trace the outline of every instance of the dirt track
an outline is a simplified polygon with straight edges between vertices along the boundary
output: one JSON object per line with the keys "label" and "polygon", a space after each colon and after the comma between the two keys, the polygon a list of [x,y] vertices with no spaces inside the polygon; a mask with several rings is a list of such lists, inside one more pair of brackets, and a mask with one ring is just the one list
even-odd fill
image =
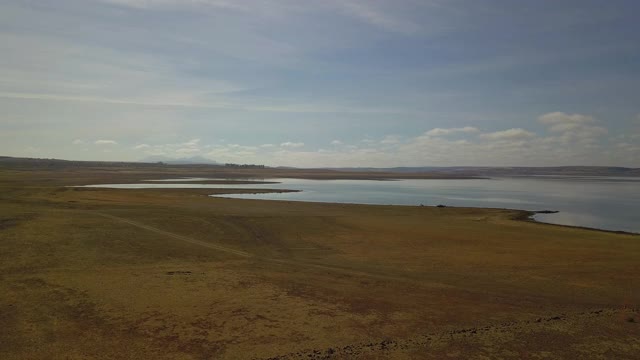
{"label": "dirt track", "polygon": [[185,236],[163,230],[131,220],[100,212],[96,212],[97,215],[134,226],[146,230],[165,236],[196,245],[201,246],[236,255],[244,257],[251,257],[252,255],[246,252],[226,247],[212,243],[198,240]]}

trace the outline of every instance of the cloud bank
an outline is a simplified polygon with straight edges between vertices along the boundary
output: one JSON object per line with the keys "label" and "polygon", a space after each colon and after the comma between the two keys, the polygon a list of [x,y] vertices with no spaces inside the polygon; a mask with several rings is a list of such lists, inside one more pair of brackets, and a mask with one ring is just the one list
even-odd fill
{"label": "cloud bank", "polygon": [[252,145],[228,144],[214,144],[202,146],[196,139],[180,144],[170,144],[151,146],[144,144],[134,147],[143,153],[150,155],[164,155],[178,157],[197,154],[221,162],[259,163],[275,166],[323,167],[361,167],[366,166],[381,167],[404,166],[447,166],[452,164],[474,166],[517,166],[524,162],[532,166],[557,166],[571,164],[609,164],[612,158],[631,163],[640,156],[640,146],[610,136],[597,119],[588,115],[554,112],[539,116],[537,122],[544,125],[543,133],[538,133],[520,128],[514,128],[489,132],[483,132],[475,127],[445,128],[433,128],[413,137],[386,136],[377,141],[359,141],[351,143],[335,140],[330,142],[331,147],[303,150],[305,143],[286,141],[277,146],[272,144]]}

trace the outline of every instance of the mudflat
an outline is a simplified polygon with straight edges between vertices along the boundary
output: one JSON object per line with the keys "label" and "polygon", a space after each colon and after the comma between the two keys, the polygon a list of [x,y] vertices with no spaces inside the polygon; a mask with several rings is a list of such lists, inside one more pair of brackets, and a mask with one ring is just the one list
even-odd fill
{"label": "mudflat", "polygon": [[[640,236],[542,224],[524,220],[527,214],[518,210],[351,205],[210,198],[208,194],[244,191],[236,189],[118,189],[74,188],[69,185],[125,182],[186,176],[217,178],[239,175],[195,168],[158,169],[115,168],[32,169],[4,167],[0,172],[0,359],[410,359],[577,359],[640,358]],[[286,170],[288,176],[322,178],[349,177],[343,174]],[[269,170],[245,170],[241,177],[270,178]],[[375,178],[377,174],[356,174],[361,178]]]}

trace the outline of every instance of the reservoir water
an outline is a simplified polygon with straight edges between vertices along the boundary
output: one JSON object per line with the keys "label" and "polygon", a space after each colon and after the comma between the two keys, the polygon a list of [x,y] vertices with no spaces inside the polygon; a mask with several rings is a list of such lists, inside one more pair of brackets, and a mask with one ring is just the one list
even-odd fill
{"label": "reservoir water", "polygon": [[553,214],[536,214],[536,220],[551,223],[640,233],[640,178],[541,176],[459,180],[397,180],[391,181],[355,180],[264,179],[278,184],[199,184],[186,182],[178,183],[168,181],[140,184],[121,184],[89,185],[93,187],[137,188],[236,188],[301,190],[293,193],[236,194],[219,196],[233,198],[344,203],[396,205],[418,205],[433,206],[441,204],[449,206],[507,208],[529,210],[555,210],[560,212]]}

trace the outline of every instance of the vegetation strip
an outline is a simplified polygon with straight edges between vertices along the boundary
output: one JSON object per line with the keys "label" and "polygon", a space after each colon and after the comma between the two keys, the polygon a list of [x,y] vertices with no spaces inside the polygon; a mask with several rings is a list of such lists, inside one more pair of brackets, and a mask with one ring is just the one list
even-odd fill
{"label": "vegetation strip", "polygon": [[[638,313],[640,309],[634,308],[627,308],[617,309],[609,308],[577,313],[572,316],[564,314],[531,320],[509,322],[495,325],[451,330],[398,340],[385,339],[380,341],[346,345],[341,347],[321,349],[307,349],[300,351],[267,358],[254,358],[254,360],[291,360],[300,359],[323,360],[337,357],[354,358],[362,358],[367,355],[372,356],[376,353],[385,353],[387,357],[392,351],[424,347],[440,339],[483,335],[493,332],[523,331],[522,326],[530,326],[541,327],[561,321],[574,321],[603,316],[612,316],[624,313]],[[634,318],[630,316],[628,322],[635,322]]]}

